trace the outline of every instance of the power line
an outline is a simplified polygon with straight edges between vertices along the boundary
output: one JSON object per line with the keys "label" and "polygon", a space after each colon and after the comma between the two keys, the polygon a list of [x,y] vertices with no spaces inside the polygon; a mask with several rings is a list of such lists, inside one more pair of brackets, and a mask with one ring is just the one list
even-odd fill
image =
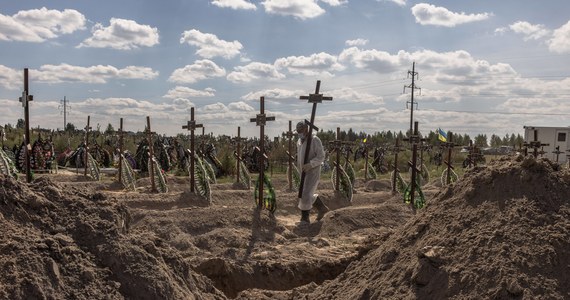
{"label": "power line", "polygon": [[510,112],[488,111],[476,111],[456,110],[443,110],[431,109],[425,111],[446,112],[468,113],[479,114],[493,114],[514,115],[525,115],[552,116],[569,116],[570,114],[570,113],[541,113],[519,112]]}

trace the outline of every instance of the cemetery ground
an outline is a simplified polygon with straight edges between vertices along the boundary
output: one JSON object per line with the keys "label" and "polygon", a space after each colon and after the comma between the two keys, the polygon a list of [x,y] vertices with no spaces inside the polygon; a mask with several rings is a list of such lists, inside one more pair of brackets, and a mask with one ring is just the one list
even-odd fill
{"label": "cemetery ground", "polygon": [[16,180],[1,175],[0,206],[0,298],[5,299],[421,299],[570,299],[570,172],[556,163],[544,160],[512,155],[502,157],[468,170],[453,184],[442,188],[440,176],[435,176],[422,188],[428,204],[414,213],[399,194],[392,194],[389,178],[366,181],[357,178],[352,204],[333,192],[330,173],[321,177],[318,193],[331,210],[320,222],[315,222],[315,211],[311,215],[311,226],[299,228],[294,225],[300,218],[296,191],[289,191],[285,174],[272,174],[271,180],[277,196],[277,209],[274,215],[254,207],[253,191],[243,189],[229,178],[212,185],[211,203],[189,192],[188,176],[167,176],[169,192],[151,194],[149,178],[137,179],[137,191],[124,191],[122,185],[108,174],[100,181],[93,181],[72,170],[59,170],[57,174],[36,174],[33,183],[25,183],[25,175]]}

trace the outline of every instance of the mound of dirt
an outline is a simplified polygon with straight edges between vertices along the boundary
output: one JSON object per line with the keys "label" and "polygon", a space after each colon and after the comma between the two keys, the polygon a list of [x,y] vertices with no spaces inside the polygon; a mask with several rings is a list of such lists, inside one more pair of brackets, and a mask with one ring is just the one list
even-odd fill
{"label": "mound of dirt", "polygon": [[[485,167],[478,167],[468,172],[456,183],[441,191],[403,227],[398,228],[376,249],[370,252],[362,259],[351,264],[345,272],[306,295],[306,299],[492,299],[570,299],[570,174],[547,160],[537,160],[520,157],[495,160]],[[280,299],[285,294],[275,294],[268,298]],[[303,291],[287,292],[286,297]]]}
{"label": "mound of dirt", "polygon": [[413,217],[403,226],[396,228],[391,232],[380,232],[373,248],[360,259],[353,261],[341,275],[320,285],[313,283],[286,291],[272,291],[253,289],[241,292],[237,299],[270,299],[274,300],[297,299],[570,299],[570,172],[546,160],[519,157],[511,159],[507,158],[491,162],[487,167],[479,167],[470,171],[456,183],[441,191],[428,201],[428,205]]}
{"label": "mound of dirt", "polygon": [[0,299],[167,299],[225,299],[224,295],[214,288],[210,280],[192,270],[176,250],[169,246],[152,232],[139,232],[127,235],[130,219],[129,213],[125,206],[99,192],[87,192],[76,185],[61,185],[45,177],[39,178],[29,185],[0,175],[0,222],[2,229],[0,235]]}

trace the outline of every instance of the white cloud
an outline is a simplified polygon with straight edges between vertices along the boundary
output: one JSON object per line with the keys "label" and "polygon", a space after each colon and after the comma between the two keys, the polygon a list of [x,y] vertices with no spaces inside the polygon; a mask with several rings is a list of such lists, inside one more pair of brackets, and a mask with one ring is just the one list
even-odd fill
{"label": "white cloud", "polygon": [[500,35],[504,34],[506,32],[510,29],[506,27],[499,27],[501,28],[496,28],[494,32],[496,33],[494,34]]}
{"label": "white cloud", "polygon": [[339,6],[348,3],[348,0],[319,0],[322,2],[334,7],[335,6]]}
{"label": "white cloud", "polygon": [[19,89],[17,88],[21,86],[23,89],[23,71],[19,71],[5,66],[4,65],[0,65],[0,86],[2,86],[8,89],[14,90]]}
{"label": "white cloud", "polygon": [[358,38],[358,39],[353,40],[349,40],[345,41],[345,44],[348,46],[363,46],[367,44],[368,44],[369,40],[367,39]]}
{"label": "white cloud", "polygon": [[549,50],[553,52],[560,53],[570,53],[570,21],[564,25],[554,31],[552,38],[548,42]]}
{"label": "white cloud", "polygon": [[66,9],[62,11],[54,10],[49,10],[44,7],[40,9],[36,9],[24,11],[20,11],[16,14],[12,16],[7,16],[0,14],[0,40],[11,41],[42,42],[48,39],[56,38],[61,34],[70,34],[77,30],[85,29],[85,18],[82,14],[75,10],[70,9]]}
{"label": "white cloud", "polygon": [[513,32],[525,35],[524,41],[531,40],[537,40],[547,36],[551,33],[549,30],[544,28],[544,25],[540,24],[534,25],[529,23],[525,21],[519,21],[510,25],[509,27]]}
{"label": "white cloud", "polygon": [[299,90],[293,91],[295,90],[289,90],[277,88],[273,89],[262,90],[255,92],[251,92],[241,97],[241,99],[246,100],[259,100],[262,96],[269,99],[298,99],[300,95],[307,93],[305,91]]}
{"label": "white cloud", "polygon": [[227,79],[233,82],[251,82],[252,80],[262,78],[271,80],[278,79],[282,79],[286,76],[278,72],[274,65],[256,62],[254,62],[244,66],[238,66],[234,68],[236,70],[227,75]]}
{"label": "white cloud", "polygon": [[367,93],[360,92],[348,87],[345,87],[340,89],[332,90],[327,95],[332,96],[335,101],[343,103],[352,102],[364,103],[371,104],[375,104],[377,105],[384,104],[384,100],[381,96],[377,96]]}
{"label": "white cloud", "polygon": [[106,27],[99,23],[92,27],[92,36],[83,41],[78,47],[109,48],[124,50],[129,50],[138,48],[142,46],[151,47],[159,43],[159,34],[157,28],[139,24],[132,20],[130,20],[115,18],[110,19],[110,26]]}
{"label": "white cloud", "polygon": [[211,60],[204,59],[195,61],[195,63],[191,65],[187,65],[183,68],[176,69],[171,75],[168,80],[172,82],[181,83],[192,83],[209,78],[212,78],[225,76],[226,72],[225,69],[220,67]]}
{"label": "white cloud", "polygon": [[228,42],[228,41],[218,39],[216,35],[207,33],[203,33],[197,30],[193,29],[183,33],[180,42],[181,44],[186,43],[190,45],[198,47],[196,54],[205,58],[212,58],[218,56],[228,59],[232,58],[239,54],[243,46],[239,41]]}
{"label": "white cloud", "polygon": [[401,61],[405,53],[406,52],[401,51],[396,55],[392,55],[385,51],[371,50],[361,50],[355,47],[351,47],[342,51],[339,57],[339,61],[351,64],[358,68],[365,69],[381,73],[391,73],[400,70],[402,65]]}
{"label": "white cloud", "polygon": [[239,102],[233,102],[228,105],[228,108],[235,111],[244,111],[248,112],[255,111],[255,108],[254,108],[250,105],[242,101],[237,101]]}
{"label": "white cloud", "polygon": [[284,58],[280,58],[275,61],[275,66],[279,69],[286,68],[291,74],[318,75],[325,75],[332,76],[331,72],[344,70],[344,66],[338,62],[338,57],[322,52],[321,53],[313,54],[309,57],[303,56],[291,56]]}
{"label": "white cloud", "polygon": [[197,90],[186,87],[178,86],[177,85],[174,89],[170,89],[167,93],[167,94],[162,97],[164,98],[177,99],[181,98],[183,99],[187,99],[193,97],[211,97],[215,96],[215,89],[209,88],[207,88],[203,90]]}
{"label": "white cloud", "polygon": [[406,0],[376,0],[379,2],[392,2],[400,6],[405,6],[406,4]]}
{"label": "white cloud", "polygon": [[320,7],[315,0],[266,0],[261,3],[264,7],[266,12],[270,14],[274,14],[288,16],[292,16],[299,19],[304,20],[308,19],[315,18],[325,13],[325,10]]}
{"label": "white cloud", "polygon": [[455,27],[456,25],[484,20],[488,19],[492,14],[488,13],[472,14],[467,15],[463,12],[460,13],[452,12],[443,7],[437,7],[433,5],[425,3],[420,3],[413,6],[411,9],[417,23],[424,25],[431,25],[449,27]]}
{"label": "white cloud", "polygon": [[67,64],[62,64],[58,65],[42,65],[39,70],[30,70],[30,73],[33,74],[35,80],[46,83],[76,82],[95,83],[106,83],[110,78],[125,79],[139,79],[148,80],[156,78],[158,76],[158,72],[146,67],[130,66],[123,69],[119,69],[113,66],[109,66],[99,65],[87,67],[75,66]]}
{"label": "white cloud", "polygon": [[242,0],[213,0],[211,3],[216,6],[223,8],[230,8],[236,10],[240,9],[249,10],[256,10],[257,8],[254,4],[248,1]]}

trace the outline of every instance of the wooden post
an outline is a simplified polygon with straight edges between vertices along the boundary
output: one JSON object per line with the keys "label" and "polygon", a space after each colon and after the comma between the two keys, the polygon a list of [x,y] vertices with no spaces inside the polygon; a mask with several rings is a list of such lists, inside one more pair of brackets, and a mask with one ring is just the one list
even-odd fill
{"label": "wooden post", "polygon": [[288,139],[288,149],[287,153],[288,159],[288,174],[287,172],[289,187],[289,191],[293,190],[293,182],[292,176],[293,170],[293,166],[292,145],[292,139],[294,135],[293,131],[292,130],[292,122],[290,119],[288,122],[288,129],[290,129],[286,132],[286,136]]}
{"label": "wooden post", "polygon": [[260,114],[257,114],[256,118],[251,118],[250,121],[252,122],[256,122],[256,125],[260,127],[260,136],[259,149],[260,153],[259,158],[259,178],[258,182],[259,186],[258,192],[259,196],[258,203],[258,209],[263,209],[263,189],[264,167],[264,162],[266,158],[264,142],[265,138],[264,129],[266,121],[274,121],[276,117],[266,117],[264,109],[264,99],[263,95],[260,99]]}
{"label": "wooden post", "polygon": [[[340,140],[340,127],[337,127],[336,132],[336,140],[332,141],[329,142],[329,143],[331,147],[331,152],[334,151],[336,152],[336,158],[334,163],[333,163],[336,167],[336,175],[335,186],[336,186],[335,190],[338,191],[340,188],[339,183],[340,185],[340,159],[343,146],[351,145],[353,143],[349,142],[344,142]],[[348,165],[349,154],[350,154],[348,150],[347,152],[346,161],[346,165]]]}
{"label": "wooden post", "polygon": [[364,144],[364,150],[363,152],[365,160],[364,164],[365,164],[364,170],[365,174],[364,178],[366,183],[367,179],[368,181],[368,149],[367,140],[365,137]]}
{"label": "wooden post", "polygon": [[89,154],[88,156],[89,148],[89,131],[91,130],[90,123],[90,116],[88,116],[87,120],[87,124],[85,128],[85,153],[84,164],[85,162],[84,176],[87,176],[87,173],[89,161]]}
{"label": "wooden post", "polygon": [[399,171],[398,164],[398,153],[405,150],[399,145],[399,138],[396,138],[395,146],[393,147],[394,157],[394,175],[392,179],[392,193],[395,193],[396,191],[396,183]]}
{"label": "wooden post", "polygon": [[558,146],[554,149],[556,150],[552,152],[552,153],[556,154],[556,161],[558,164],[559,160],[559,155],[564,152],[560,151],[560,146]]}
{"label": "wooden post", "polygon": [[451,158],[452,150],[455,145],[453,142],[453,133],[449,132],[448,135],[448,142],[444,142],[444,147],[448,148],[448,152],[447,161],[443,161],[447,166],[447,171],[446,182],[447,186],[451,181],[451,171],[453,168]]}
{"label": "wooden post", "polygon": [[[187,129],[190,133],[190,168],[189,172],[190,178],[190,191],[195,193],[195,179],[194,175],[195,167],[195,136],[194,132],[197,128],[202,127],[202,131],[204,129],[203,124],[197,124],[195,118],[195,108],[191,106],[191,119],[187,123],[187,125],[182,126],[183,129]],[[204,130],[201,134],[203,135]]]}
{"label": "wooden post", "polygon": [[[313,104],[311,114],[310,121],[305,120],[305,122],[309,127],[309,131],[306,138],[305,143],[306,143],[304,159],[303,160],[303,165],[309,162],[310,149],[313,129],[318,130],[314,123],[315,119],[317,104],[322,102],[324,100],[332,101],[334,99],[331,97],[326,97],[319,93],[320,87],[320,80],[318,80],[316,84],[315,93],[307,96],[300,96],[300,100],[308,100],[308,102]],[[304,186],[305,172],[301,170],[302,171],[301,176],[298,197],[301,198]]]}
{"label": "wooden post", "polygon": [[154,132],[151,131],[150,119],[150,115],[146,117],[147,121],[147,130],[146,130],[149,147],[148,146],[149,152],[149,175],[151,183],[151,192],[156,193],[154,192],[158,192],[154,178],[154,165],[153,158],[154,160],[153,141],[153,136],[152,136]]}
{"label": "wooden post", "polygon": [[29,95],[28,68],[24,68],[24,90],[22,93],[22,97],[19,98],[20,103],[21,102],[24,109],[25,129],[25,155],[26,177],[27,181],[29,184],[32,180],[31,166],[30,159],[31,154],[30,135],[30,129],[29,106],[29,102],[33,100],[33,95]]}
{"label": "wooden post", "polygon": [[240,183],[240,171],[241,153],[241,147],[240,143],[241,139],[241,129],[239,125],[238,127],[236,143],[236,183]]}
{"label": "wooden post", "polygon": [[415,212],[415,199],[416,181],[417,175],[420,171],[417,166],[417,154],[418,146],[421,142],[421,140],[418,129],[418,123],[417,120],[414,124],[414,130],[410,137],[405,140],[409,141],[412,146],[412,160],[407,162],[411,168],[410,197],[410,204]]}
{"label": "wooden post", "polygon": [[124,148],[123,141],[123,133],[124,135],[123,126],[123,118],[120,118],[119,136],[119,158],[118,175],[118,179],[120,183],[122,179],[122,171],[123,153],[123,146]]}

